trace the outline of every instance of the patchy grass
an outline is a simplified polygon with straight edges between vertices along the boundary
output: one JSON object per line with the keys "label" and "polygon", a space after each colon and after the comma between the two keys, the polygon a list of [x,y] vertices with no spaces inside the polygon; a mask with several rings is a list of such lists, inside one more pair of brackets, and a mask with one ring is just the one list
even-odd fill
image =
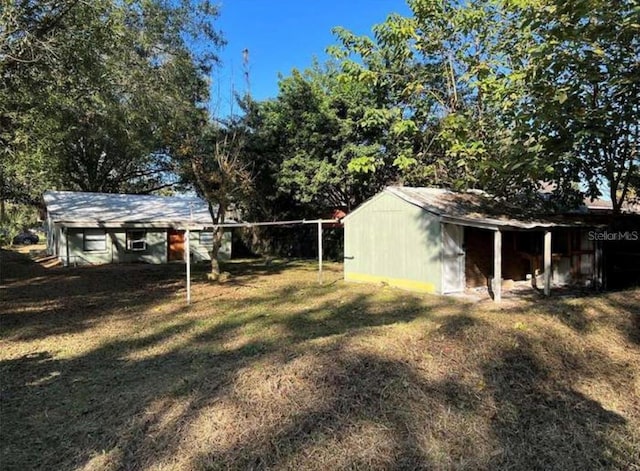
{"label": "patchy grass", "polygon": [[231,263],[225,268],[234,274],[228,284],[206,284],[203,271],[196,271],[192,307],[184,306],[183,266],[126,266],[45,269],[22,254],[3,252],[0,320],[1,468],[6,469],[154,470],[245,469],[640,469],[640,289],[579,298],[559,297],[548,300],[534,296],[497,305],[433,296],[418,296],[384,287],[342,283],[340,265],[328,265],[325,285],[317,285],[314,263]]}

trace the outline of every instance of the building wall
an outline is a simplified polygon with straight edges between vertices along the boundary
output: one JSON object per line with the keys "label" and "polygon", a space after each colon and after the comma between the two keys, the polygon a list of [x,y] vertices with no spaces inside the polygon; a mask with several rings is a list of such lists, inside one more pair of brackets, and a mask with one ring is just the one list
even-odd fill
{"label": "building wall", "polygon": [[557,286],[572,285],[590,286],[596,281],[595,252],[595,245],[594,241],[589,239],[587,230],[567,229],[561,229],[552,231],[552,283]]}
{"label": "building wall", "polygon": [[[116,263],[145,263],[156,264],[167,263],[167,252],[168,236],[167,229],[155,228],[146,230],[145,237],[146,249],[142,251],[135,251],[127,250],[126,241],[126,229],[106,229],[105,249],[97,251],[86,251],[84,244],[84,236],[85,230],[81,228],[69,228],[65,231],[55,226],[51,232],[56,235],[56,243],[52,251],[58,255],[63,264],[80,265]],[[202,262],[210,260],[210,245],[200,243],[200,231],[191,231],[190,244],[191,257],[193,262]],[[231,256],[231,232],[226,232],[219,255],[222,260],[228,260]],[[69,243],[67,248],[67,238]]]}
{"label": "building wall", "polygon": [[503,280],[523,281],[527,280],[527,275],[533,275],[533,266],[531,257],[537,253],[529,254],[525,253],[531,250],[532,239],[538,241],[541,248],[543,241],[544,233],[538,232],[503,231],[502,250],[502,276]]}
{"label": "building wall", "polygon": [[[202,231],[191,231],[190,236],[190,248],[192,256],[192,261],[196,262],[203,262],[211,260],[210,252],[212,247],[207,241],[208,239],[201,237]],[[229,230],[224,233],[222,244],[218,253],[218,258],[221,260],[228,260],[231,258],[232,236],[232,232]],[[204,241],[201,243],[201,238]]]}
{"label": "building wall", "polygon": [[464,245],[465,251],[465,278],[467,287],[485,287],[489,286],[489,280],[493,277],[494,251],[494,231],[490,230],[470,227],[465,227],[464,235],[465,239]]}
{"label": "building wall", "polygon": [[383,282],[391,285],[416,291],[437,293],[441,292],[442,271],[441,266],[441,229],[439,220],[435,216],[389,193],[381,193],[344,221],[345,253],[344,266],[345,280],[360,282]]}

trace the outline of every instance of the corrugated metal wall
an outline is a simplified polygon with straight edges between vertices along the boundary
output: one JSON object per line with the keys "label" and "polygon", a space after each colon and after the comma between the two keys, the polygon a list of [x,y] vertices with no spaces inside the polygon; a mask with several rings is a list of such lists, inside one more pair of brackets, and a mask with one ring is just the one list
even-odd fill
{"label": "corrugated metal wall", "polygon": [[368,202],[345,221],[345,257],[344,264],[345,280],[364,282],[384,282],[390,285],[417,291],[437,293],[441,292],[441,227],[437,217],[391,194],[381,193]]}

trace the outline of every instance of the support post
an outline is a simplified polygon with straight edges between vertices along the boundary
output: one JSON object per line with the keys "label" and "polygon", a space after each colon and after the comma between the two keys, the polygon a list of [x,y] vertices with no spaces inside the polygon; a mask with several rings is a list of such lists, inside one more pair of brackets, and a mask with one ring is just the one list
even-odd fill
{"label": "support post", "polygon": [[550,296],[551,278],[551,231],[547,230],[544,234],[544,296]]}
{"label": "support post", "polygon": [[64,227],[62,233],[64,234],[65,240],[65,255],[66,257],[64,266],[66,267],[70,267],[70,260],[69,239],[69,232],[67,227]]}
{"label": "support post", "polygon": [[502,234],[500,230],[496,230],[494,233],[494,271],[493,284],[494,302],[501,302],[502,286]]}
{"label": "support post", "polygon": [[319,284],[323,283],[322,263],[323,257],[323,234],[322,221],[318,220],[317,224],[318,232],[318,280]]}
{"label": "support post", "polygon": [[185,242],[186,272],[187,294],[187,304],[190,305],[191,301],[191,267],[190,258],[191,260],[190,253],[190,231],[188,227],[185,232],[186,241]]}
{"label": "support post", "polygon": [[597,290],[602,290],[604,286],[603,279],[603,250],[601,241],[594,241],[594,259],[595,285]]}

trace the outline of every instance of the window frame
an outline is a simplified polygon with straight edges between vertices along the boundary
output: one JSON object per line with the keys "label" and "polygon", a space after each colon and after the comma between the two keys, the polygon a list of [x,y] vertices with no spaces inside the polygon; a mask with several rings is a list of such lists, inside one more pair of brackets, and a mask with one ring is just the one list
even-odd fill
{"label": "window frame", "polygon": [[[198,231],[198,241],[201,247],[211,248],[213,247],[213,243],[214,237],[213,231]],[[206,236],[204,241],[202,235],[207,233],[207,238]]]}
{"label": "window frame", "polygon": [[[144,229],[127,229],[125,236],[125,247],[128,252],[143,252],[147,250],[147,231]],[[144,247],[138,248],[133,246],[137,243],[142,243]],[[133,238],[132,234],[137,233],[138,237]]]}
{"label": "window frame", "polygon": [[[94,252],[92,253],[107,252],[107,237],[106,230],[102,229],[83,229],[83,252]],[[96,244],[102,242],[102,247],[98,248],[89,248],[89,244]]]}

